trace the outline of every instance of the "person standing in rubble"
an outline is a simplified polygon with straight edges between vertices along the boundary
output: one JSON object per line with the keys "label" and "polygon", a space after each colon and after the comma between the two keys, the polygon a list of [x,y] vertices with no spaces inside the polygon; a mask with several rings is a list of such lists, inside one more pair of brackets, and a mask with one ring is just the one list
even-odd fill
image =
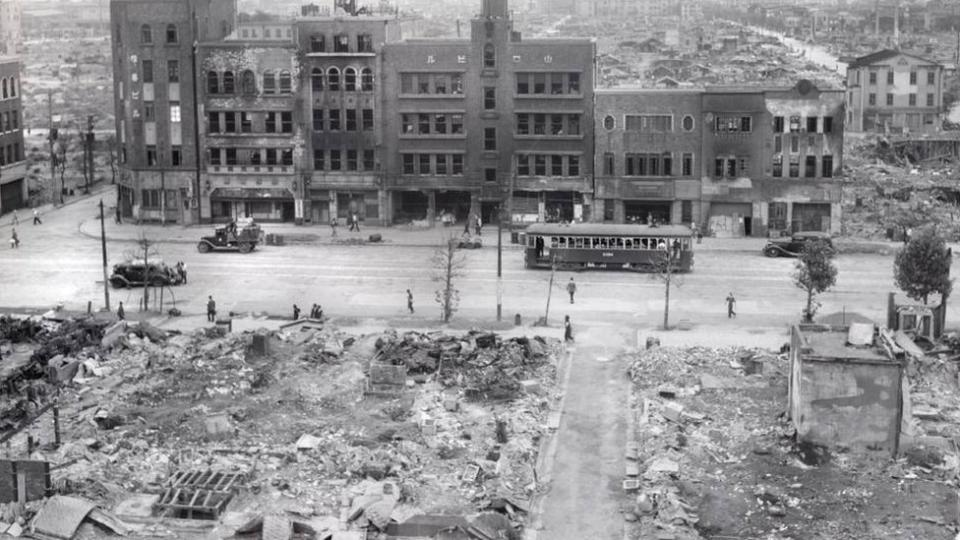
{"label": "person standing in rubble", "polygon": [[410,313],[412,314],[414,313],[413,298],[412,292],[408,289],[406,290],[407,296],[407,307]]}
{"label": "person standing in rubble", "polygon": [[574,297],[577,290],[577,286],[575,282],[573,277],[571,277],[566,287],[568,293],[570,298],[570,304],[574,304]]}
{"label": "person standing in rubble", "polygon": [[207,316],[208,322],[215,322],[216,316],[216,304],[214,300],[212,296],[208,296],[207,309]]}
{"label": "person standing in rubble", "polygon": [[726,300],[728,307],[728,318],[735,318],[736,316],[735,308],[736,300],[732,292],[730,292]]}
{"label": "person standing in rubble", "polygon": [[572,326],[569,315],[565,315],[564,324],[564,343],[570,343],[574,342],[574,339],[572,330]]}
{"label": "person standing in rubble", "polygon": [[118,320],[125,320],[125,311],[123,306],[123,302],[121,301],[118,306],[117,313]]}
{"label": "person standing in rubble", "polygon": [[299,307],[295,304],[293,304],[293,320],[295,321],[299,319],[300,311],[301,311]]}

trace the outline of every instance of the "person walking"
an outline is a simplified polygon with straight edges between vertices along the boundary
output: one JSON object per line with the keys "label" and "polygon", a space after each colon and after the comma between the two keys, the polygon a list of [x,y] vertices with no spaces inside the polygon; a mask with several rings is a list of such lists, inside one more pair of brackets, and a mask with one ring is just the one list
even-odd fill
{"label": "person walking", "polygon": [[180,261],[179,264],[179,270],[183,285],[187,283],[187,271],[186,266],[184,262]]}
{"label": "person walking", "polygon": [[125,311],[123,306],[123,302],[121,301],[118,306],[117,313],[118,320],[125,320]]}
{"label": "person walking", "polygon": [[407,307],[410,313],[412,314],[414,313],[413,298],[412,292],[408,289],[406,290],[407,296]]}
{"label": "person walking", "polygon": [[569,343],[574,342],[573,332],[572,330],[572,326],[569,315],[565,315],[564,324],[564,339],[565,343]]}
{"label": "person walking", "polygon": [[730,292],[726,298],[726,302],[728,307],[728,318],[735,318],[736,316],[735,308],[736,300],[732,292]]}
{"label": "person walking", "polygon": [[20,243],[17,232],[15,228],[13,228],[12,231],[12,235],[10,240],[11,248],[18,248],[20,244]]}
{"label": "person walking", "polygon": [[295,304],[293,304],[293,320],[298,320],[300,315],[300,308]]}
{"label": "person walking", "polygon": [[208,322],[215,322],[216,318],[216,304],[214,300],[212,296],[208,296],[207,309],[207,316]]}
{"label": "person walking", "polygon": [[358,215],[355,212],[351,214],[351,219],[350,230],[353,231],[360,232],[359,221]]}
{"label": "person walking", "polygon": [[13,212],[12,218],[12,222],[14,226],[18,226],[19,224],[19,218],[18,213],[16,209],[14,209]]}
{"label": "person walking", "polygon": [[115,223],[119,225],[120,224],[122,224],[122,218],[119,204],[116,208],[115,215]]}
{"label": "person walking", "polygon": [[38,209],[34,209],[33,212],[33,225],[43,224],[42,223]]}
{"label": "person walking", "polygon": [[331,235],[331,237],[336,237],[337,233],[338,221],[336,217],[332,217],[330,221]]}
{"label": "person walking", "polygon": [[464,226],[464,235],[469,235],[470,231],[470,226],[473,221],[474,217],[471,213],[466,220]]}
{"label": "person walking", "polygon": [[478,213],[475,217],[475,232],[477,236],[481,236],[482,226],[482,221],[481,217]]}
{"label": "person walking", "polygon": [[570,298],[570,304],[574,304],[574,297],[577,290],[577,286],[575,282],[573,277],[571,277],[566,287],[568,293]]}

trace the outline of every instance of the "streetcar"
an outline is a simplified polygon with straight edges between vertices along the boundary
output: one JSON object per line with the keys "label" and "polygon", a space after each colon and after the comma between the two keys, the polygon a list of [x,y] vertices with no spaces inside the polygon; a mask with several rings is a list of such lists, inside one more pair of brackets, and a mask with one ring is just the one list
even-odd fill
{"label": "streetcar", "polygon": [[668,256],[674,263],[673,269],[677,272],[690,272],[693,266],[693,231],[685,225],[659,225],[579,223],[571,224],[539,223],[531,225],[524,231],[523,239],[525,264],[527,268],[550,268],[555,265],[558,269],[571,270],[598,268],[652,271]]}

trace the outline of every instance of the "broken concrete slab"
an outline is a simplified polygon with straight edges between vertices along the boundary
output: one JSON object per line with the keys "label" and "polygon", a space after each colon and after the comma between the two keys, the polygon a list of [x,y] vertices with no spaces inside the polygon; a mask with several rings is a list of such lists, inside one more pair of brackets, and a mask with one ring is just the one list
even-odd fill
{"label": "broken concrete slab", "polygon": [[306,450],[315,449],[319,446],[322,441],[322,439],[309,434],[304,434],[296,441],[296,448],[299,450]]}
{"label": "broken concrete slab", "polygon": [[670,474],[679,472],[679,464],[675,461],[665,457],[660,457],[655,459],[648,465],[648,471],[666,473]]}
{"label": "broken concrete slab", "polygon": [[229,438],[234,434],[234,429],[230,421],[229,416],[225,413],[215,413],[207,416],[204,420],[204,427],[208,438],[212,440],[217,440]]}
{"label": "broken concrete slab", "polygon": [[524,393],[529,394],[540,394],[542,390],[541,386],[539,381],[535,380],[524,380],[520,382],[520,386]]}
{"label": "broken concrete slab", "polygon": [[663,404],[661,411],[661,415],[668,420],[679,424],[682,420],[683,411],[683,406],[677,403],[670,402]]}
{"label": "broken concrete slab", "polygon": [[73,537],[77,529],[95,506],[92,502],[72,497],[60,496],[54,496],[47,500],[36,515],[30,525],[30,531],[43,534],[55,538],[67,540]]}

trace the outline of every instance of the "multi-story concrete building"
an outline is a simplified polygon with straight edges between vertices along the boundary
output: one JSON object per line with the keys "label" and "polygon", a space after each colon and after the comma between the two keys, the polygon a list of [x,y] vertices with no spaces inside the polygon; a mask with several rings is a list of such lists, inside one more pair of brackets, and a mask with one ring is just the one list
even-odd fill
{"label": "multi-story concrete building", "polygon": [[16,57],[0,57],[0,214],[6,213],[26,205],[28,198],[28,186],[26,180],[26,165],[24,159],[20,73],[20,62]]}
{"label": "multi-story concrete building", "polygon": [[846,125],[851,131],[929,133],[940,131],[943,108],[943,82],[944,66],[934,61],[900,51],[887,49],[856,59],[848,64],[846,82]]}
{"label": "multi-story concrete building", "polygon": [[15,55],[19,53],[22,45],[22,9],[21,0],[0,0],[0,55]]}
{"label": "multi-story concrete building", "polygon": [[593,102],[595,42],[585,39],[523,39],[514,29],[505,0],[484,0],[480,16],[472,20],[469,40],[409,40],[385,46],[383,57],[385,102],[384,145],[389,150],[384,159],[385,180],[391,191],[392,215],[422,218],[446,211],[464,217],[470,212],[480,213],[487,222],[511,190],[510,203],[515,220],[588,218],[592,195]]}
{"label": "multi-story concrete building", "polygon": [[119,203],[122,214],[130,218],[187,223],[199,221],[200,200],[209,193],[202,193],[198,105],[199,87],[195,68],[194,43],[222,39],[235,28],[235,2],[231,0],[111,0],[112,40],[116,128],[121,149],[121,173],[119,181]]}
{"label": "multi-story concrete building", "polygon": [[708,88],[704,90],[598,90],[596,104],[595,195],[598,209],[593,219],[615,222],[651,220],[668,223],[696,223],[717,236],[761,236],[799,230],[840,231],[840,189],[834,178],[840,175],[842,164],[843,116],[843,91],[818,89],[807,81],[802,81],[790,88]]}

